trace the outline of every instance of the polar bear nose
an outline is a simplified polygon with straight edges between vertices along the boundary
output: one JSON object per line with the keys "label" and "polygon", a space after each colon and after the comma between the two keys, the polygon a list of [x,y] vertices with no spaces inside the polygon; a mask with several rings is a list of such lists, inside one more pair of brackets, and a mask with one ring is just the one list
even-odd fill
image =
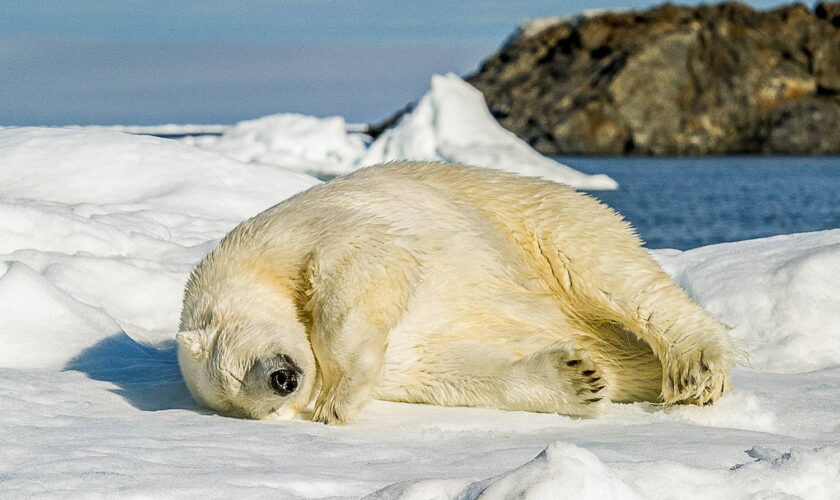
{"label": "polar bear nose", "polygon": [[270,378],[270,384],[273,390],[282,396],[287,396],[296,390],[298,386],[298,375],[297,371],[291,368],[284,368],[271,373]]}

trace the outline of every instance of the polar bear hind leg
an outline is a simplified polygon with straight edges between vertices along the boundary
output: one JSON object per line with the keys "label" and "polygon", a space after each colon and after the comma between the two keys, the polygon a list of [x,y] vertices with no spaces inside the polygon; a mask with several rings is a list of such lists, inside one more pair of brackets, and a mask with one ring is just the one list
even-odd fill
{"label": "polar bear hind leg", "polygon": [[[554,280],[548,284],[566,314],[579,323],[625,330],[647,344],[661,364],[661,401],[667,403],[711,404],[729,387],[728,374],[735,360],[736,352],[725,327],[699,306],[660,269],[625,222],[610,209],[588,198],[581,197],[573,202],[594,204],[581,211],[593,215],[587,220],[542,219],[536,236],[538,251]],[[576,232],[592,236],[571,241],[563,235]],[[618,358],[626,357],[619,346],[609,357]],[[569,206],[565,205],[547,213],[562,213]],[[608,239],[600,239],[601,234],[608,235]]]}
{"label": "polar bear hind leg", "polygon": [[375,395],[379,399],[425,403],[446,406],[466,406],[489,407],[508,410],[541,412],[580,416],[593,416],[602,412],[609,400],[608,383],[588,352],[569,343],[558,343],[518,359],[511,356],[510,348],[474,343],[454,343],[446,346],[427,346],[422,353],[422,360],[407,371],[384,376],[383,381]]}

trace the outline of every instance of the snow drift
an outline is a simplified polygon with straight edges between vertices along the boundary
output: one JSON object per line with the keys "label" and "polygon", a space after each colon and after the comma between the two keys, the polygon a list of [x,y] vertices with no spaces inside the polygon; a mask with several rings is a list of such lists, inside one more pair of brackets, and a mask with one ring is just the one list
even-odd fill
{"label": "snow drift", "polygon": [[452,73],[443,76],[437,75],[433,76],[430,90],[420,101],[412,112],[404,116],[394,128],[385,131],[370,147],[359,164],[366,165],[395,160],[427,160],[451,162],[498,169],[530,176],[538,177],[584,189],[617,189],[617,182],[605,175],[587,175],[541,155],[512,133],[501,127],[492,116],[480,92]]}

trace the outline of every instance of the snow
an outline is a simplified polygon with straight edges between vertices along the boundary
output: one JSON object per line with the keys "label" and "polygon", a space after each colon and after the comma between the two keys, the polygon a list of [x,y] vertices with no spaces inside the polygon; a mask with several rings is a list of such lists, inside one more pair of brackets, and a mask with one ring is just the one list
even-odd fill
{"label": "snow", "polygon": [[95,130],[19,128],[0,131],[0,261],[6,261],[0,269],[0,343],[0,367],[61,367],[84,347],[123,328],[152,331],[163,328],[171,333],[179,308],[181,288],[190,269],[228,230],[242,220],[295,193],[320,182],[310,177],[272,166],[243,163],[170,140]]}
{"label": "snow", "polygon": [[619,14],[629,12],[628,9],[620,8],[613,8],[611,9],[587,9],[578,14],[566,16],[547,16],[530,19],[520,23],[505,45],[513,40],[530,38],[538,35],[548,29],[565,24],[575,27],[579,26],[583,21],[606,14]]}
{"label": "snow", "polygon": [[576,16],[545,16],[527,20],[520,23],[511,38],[515,39],[520,38],[530,38],[540,34],[547,29],[567,23],[575,23]]}
{"label": "snow", "polygon": [[838,329],[840,229],[704,247],[689,251],[657,250],[654,257],[704,306],[733,327],[732,334],[749,354],[752,366],[735,369],[734,390],[713,407],[662,407],[651,404],[613,404],[604,416],[592,419],[478,408],[452,408],[374,401],[364,409],[357,423],[333,428],[306,421],[249,421],[222,417],[196,407],[180,378],[173,346],[183,285],[192,266],[237,222],[319,181],[275,166],[242,162],[176,141],[104,131],[24,128],[0,130],[0,409],[0,498],[362,498],[670,498],[836,498],[840,466],[840,333]]}
{"label": "snow", "polygon": [[343,118],[339,117],[320,118],[297,114],[276,114],[249,121],[243,121],[228,129],[220,136],[188,137],[183,141],[208,150],[215,151],[244,162],[260,162],[277,165],[297,171],[321,175],[340,175],[355,170],[359,159],[365,154],[365,143],[359,134],[348,133],[348,127]]}
{"label": "snow", "polygon": [[583,189],[616,189],[618,184],[606,175],[587,175],[539,154],[526,143],[497,123],[487,107],[482,94],[455,74],[433,75],[431,83],[431,89],[420,101],[412,112],[404,116],[396,126],[383,132],[368,149],[360,164],[367,165],[395,160],[432,160],[459,163],[514,172],[524,175],[539,177]]}
{"label": "snow", "polygon": [[722,321],[732,327],[731,334],[749,354],[749,362],[754,368],[764,371],[798,373],[840,365],[840,278],[840,229],[820,232],[780,236],[741,242],[707,246],[685,252],[659,251],[656,256],[661,265],[700,303]]}

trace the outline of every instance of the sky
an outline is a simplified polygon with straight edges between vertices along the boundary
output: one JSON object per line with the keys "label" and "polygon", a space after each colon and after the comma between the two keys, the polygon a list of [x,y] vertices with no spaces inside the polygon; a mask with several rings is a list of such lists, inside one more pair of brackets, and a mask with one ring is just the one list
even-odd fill
{"label": "sky", "polygon": [[[0,0],[0,125],[147,125],[167,123],[229,123],[279,112],[295,112],[321,116],[342,115],[350,122],[377,122],[422,96],[433,73],[454,72],[463,76],[472,72],[525,20],[548,15],[569,15],[589,9],[644,8],[660,3],[641,0],[550,1],[512,0],[273,0]],[[780,5],[783,1],[755,0],[748,3],[760,9]]]}

